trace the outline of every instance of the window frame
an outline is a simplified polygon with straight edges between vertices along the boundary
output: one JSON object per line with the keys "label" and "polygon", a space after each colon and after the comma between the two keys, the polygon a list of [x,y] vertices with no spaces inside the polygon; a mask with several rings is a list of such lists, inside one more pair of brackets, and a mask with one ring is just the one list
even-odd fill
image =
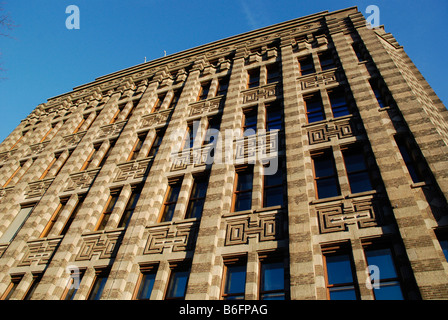
{"label": "window frame", "polygon": [[[242,299],[235,299],[238,300],[245,300],[246,291],[247,273],[247,255],[236,255],[238,256],[226,257],[223,258],[223,269],[221,287],[221,291],[220,300],[235,300],[231,297],[242,297]],[[244,279],[245,277],[244,284],[244,292],[232,293],[226,293],[227,289],[227,281],[229,277],[229,267],[244,267],[245,269],[244,274],[245,272]]]}
{"label": "window frame", "polygon": [[[338,86],[340,87],[330,88],[332,89],[327,89],[327,92],[331,107],[333,118],[337,118],[347,116],[352,114],[350,105],[347,94],[346,93],[344,87]],[[344,99],[344,103],[338,105],[334,100],[341,97]],[[337,116],[334,114],[342,111],[347,113],[345,114]]]}
{"label": "window frame", "polygon": [[[190,279],[191,272],[191,268],[190,263],[184,261],[181,261],[177,262],[171,262],[170,267],[170,272],[167,283],[164,296],[164,300],[185,300],[186,293],[188,288],[188,284]],[[178,272],[186,272],[188,273],[185,285],[183,296],[175,297],[168,296],[170,292],[171,283],[173,280],[173,275],[177,273]]]}
{"label": "window frame", "polygon": [[[263,181],[262,188],[263,192],[262,201],[262,207],[265,208],[279,206],[283,207],[285,204],[285,187],[284,189],[285,181],[285,176],[283,168],[282,158],[278,158],[278,166],[277,170],[281,170],[281,178],[282,182],[279,184],[267,185],[266,182],[267,176],[263,174]],[[280,189],[282,194],[282,204],[277,204],[273,206],[267,206],[267,197],[270,189]],[[263,166],[263,170],[265,170],[265,166]]]}
{"label": "window frame", "polygon": [[[263,295],[279,293],[283,293],[283,299],[278,300],[289,300],[289,293],[288,289],[289,287],[287,281],[287,263],[283,255],[279,253],[269,253],[267,254],[259,254],[259,273],[258,300],[271,300],[269,299],[263,299]],[[263,264],[272,264],[275,263],[281,263],[283,266],[283,289],[263,290]]]}
{"label": "window frame", "polygon": [[[325,110],[320,92],[315,92],[303,96],[304,103],[307,120],[308,125],[309,124],[321,121],[326,120]],[[318,108],[318,110],[309,111],[308,105],[313,103],[315,103],[319,104],[320,108]],[[320,114],[322,119],[310,121],[310,115],[314,115],[315,114]]]}
{"label": "window frame", "polygon": [[[194,176],[194,180],[193,183],[191,187],[189,198],[186,209],[185,218],[185,219],[194,218],[201,218],[207,194],[209,181],[209,172],[207,172],[202,174]],[[203,197],[193,197],[193,192],[198,183],[205,183],[205,193]],[[194,212],[194,210],[190,209],[190,205],[195,203],[203,201],[201,206],[202,206],[200,215],[195,217],[191,216],[191,212]]]}
{"label": "window frame", "polygon": [[[111,190],[110,194],[105,206],[104,207],[100,217],[94,230],[95,231],[105,230],[106,227],[118,201],[122,189],[121,188],[116,190]],[[113,202],[112,206],[109,205]]]}
{"label": "window frame", "polygon": [[[104,292],[104,289],[107,283],[110,271],[109,267],[108,268],[100,269],[95,270],[95,276],[87,296],[87,300],[101,300],[101,297]],[[97,290],[98,290],[95,294],[93,293]],[[98,289],[95,288],[98,286]]]}
{"label": "window frame", "polygon": [[[183,179],[183,177],[178,177],[172,179],[168,181],[168,185],[164,198],[160,212],[158,220],[158,223],[172,221],[172,220],[174,216],[177,204],[182,187]],[[174,201],[168,201],[171,196],[171,192],[175,187],[178,188],[178,193]],[[167,213],[167,211],[166,211],[169,206],[174,206],[172,215],[168,221],[166,215]]]}
{"label": "window frame", "polygon": [[143,286],[145,283],[145,277],[148,275],[154,275],[154,282],[156,278],[159,265],[158,266],[158,262],[153,264],[149,264],[141,265],[140,268],[140,273],[135,288],[132,298],[132,300],[150,300],[151,295],[154,289],[154,283],[152,285],[151,291],[148,298],[141,298],[142,291],[144,287]]}
{"label": "window frame", "polygon": [[[249,209],[242,210],[236,211],[236,205],[238,198],[240,194],[249,193],[250,193],[251,204],[250,207],[252,207],[253,182],[254,176],[253,169],[254,169],[252,165],[243,165],[245,166],[240,166],[236,168],[235,169],[235,180],[233,190],[231,212],[238,212],[242,211],[251,210],[251,208]],[[240,175],[244,173],[245,174],[250,174],[252,178],[251,189],[237,190],[240,176]]]}
{"label": "window frame", "polygon": [[[316,199],[323,199],[330,198],[336,196],[340,196],[341,194],[341,190],[335,161],[332,149],[325,149],[317,151],[316,151],[311,154],[313,173],[315,192]],[[333,174],[331,175],[321,177],[317,177],[316,173],[315,160],[316,158],[320,157],[324,157],[326,156],[330,157],[331,163],[332,161]],[[337,195],[334,195],[329,197],[325,197],[321,198],[319,195],[319,190],[317,181],[322,180],[331,180],[329,179],[334,179],[336,183]]]}
{"label": "window frame", "polygon": [[132,186],[131,193],[128,200],[124,210],[122,214],[118,223],[117,228],[123,228],[121,227],[127,228],[128,225],[137,205],[138,201],[140,200],[142,188],[143,186],[139,184],[139,185]]}
{"label": "window frame", "polygon": [[[364,150],[362,145],[353,144],[355,145],[351,145],[341,146],[341,150],[345,171],[350,189],[350,191],[352,194],[370,191],[375,190],[375,186],[373,178],[371,173],[373,169],[369,167],[367,156]],[[359,191],[354,192],[353,190],[351,176],[361,174],[359,173],[363,173],[367,175],[369,182],[371,188],[367,190]],[[350,171],[347,166],[346,155],[348,153],[357,153],[361,155],[363,159],[363,162],[365,169]]]}
{"label": "window frame", "polygon": [[[304,76],[316,73],[315,65],[314,63],[312,54],[307,54],[309,55],[303,56],[298,58],[299,68],[300,76]],[[303,66],[310,66],[307,68],[303,68]],[[302,63],[301,61],[305,61],[307,63]]]}
{"label": "window frame", "polygon": [[261,76],[261,72],[260,67],[257,67],[247,70],[247,89],[250,89],[255,88],[260,86]]}

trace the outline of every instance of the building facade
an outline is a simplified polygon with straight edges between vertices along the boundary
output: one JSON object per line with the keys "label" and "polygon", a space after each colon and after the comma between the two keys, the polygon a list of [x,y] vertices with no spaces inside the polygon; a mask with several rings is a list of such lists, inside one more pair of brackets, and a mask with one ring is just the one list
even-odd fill
{"label": "building facade", "polygon": [[37,106],[0,145],[0,291],[1,299],[64,300],[107,299],[187,299],[191,300],[258,299],[324,300],[329,299],[448,299],[448,173],[448,112],[394,37],[381,28],[371,29],[357,7],[338,11],[319,13],[211,43],[106,75]]}

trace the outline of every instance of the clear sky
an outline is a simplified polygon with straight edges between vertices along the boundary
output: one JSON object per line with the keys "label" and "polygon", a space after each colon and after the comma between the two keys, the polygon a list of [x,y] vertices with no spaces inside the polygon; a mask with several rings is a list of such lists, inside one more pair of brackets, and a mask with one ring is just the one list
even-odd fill
{"label": "clear sky", "polygon": [[[448,47],[446,28],[446,21],[448,14],[448,0],[367,0],[361,1],[339,0],[211,0],[207,1],[191,0],[23,0],[0,0],[17,26],[10,33],[10,38],[0,37],[0,67],[5,70],[0,72],[0,141],[4,140],[9,134],[36,106],[50,98],[70,91],[75,87],[92,81],[101,76],[142,63],[146,57],[147,61],[171,54],[214,41],[270,25],[326,10],[331,11],[356,6],[364,15],[368,5],[377,5],[380,9],[380,23],[395,36],[444,103],[448,103],[448,82],[443,75],[447,72],[446,54]],[[77,5],[80,11],[80,30],[68,30],[65,23],[68,16],[65,12],[68,5]]]}

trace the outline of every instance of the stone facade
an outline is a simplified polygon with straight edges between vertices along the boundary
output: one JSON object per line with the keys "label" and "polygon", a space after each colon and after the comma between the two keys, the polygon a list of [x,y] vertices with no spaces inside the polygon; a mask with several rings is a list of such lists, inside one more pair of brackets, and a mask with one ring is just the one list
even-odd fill
{"label": "stone facade", "polygon": [[[65,299],[75,271],[82,275],[74,299],[88,299],[94,282],[102,275],[108,276],[100,299],[136,299],[143,273],[152,271],[155,276],[150,298],[157,301],[166,298],[170,275],[176,270],[189,270],[185,299],[212,300],[222,299],[227,265],[236,261],[246,266],[245,300],[261,299],[261,262],[273,258],[284,265],[284,295],[288,300],[329,300],[331,288],[327,258],[342,253],[350,257],[354,290],[358,299],[376,299],[375,292],[366,284],[369,280],[366,252],[374,248],[385,248],[392,253],[397,282],[405,299],[448,299],[448,264],[443,251],[448,234],[448,112],[393,36],[381,28],[369,29],[363,16],[355,7],[338,11],[319,13],[215,42],[101,77],[38,106],[0,145],[0,294],[2,299]],[[274,157],[283,169],[283,205],[267,206],[264,169]],[[346,156],[352,149],[363,155],[372,188],[354,193]],[[330,197],[318,196],[317,162],[320,156],[333,161],[338,194]],[[235,211],[236,179],[242,170],[250,170],[252,179],[251,209]],[[206,176],[209,181],[201,216],[186,217],[193,188],[198,178]],[[282,123],[280,131],[268,130],[268,106],[281,105]],[[256,135],[232,137],[230,132],[241,132],[248,112],[256,115]],[[171,219],[162,219],[161,212],[168,202],[167,190],[180,187]],[[335,113],[332,93],[338,88],[343,92],[348,113],[340,116]],[[317,96],[321,99],[322,120],[310,121],[310,99]],[[220,134],[213,143],[203,143],[206,132],[217,120]],[[195,128],[195,139],[178,152],[189,126]],[[139,196],[126,223],[122,223],[134,196],[138,192]],[[410,175],[409,164],[424,177],[416,182]],[[409,147],[411,160],[407,159],[402,150],[403,143]],[[253,84],[249,76],[255,69],[259,73]],[[312,67],[306,71],[304,60],[307,56]],[[272,66],[277,66],[280,73],[272,75]],[[208,161],[215,145],[214,162]]]}

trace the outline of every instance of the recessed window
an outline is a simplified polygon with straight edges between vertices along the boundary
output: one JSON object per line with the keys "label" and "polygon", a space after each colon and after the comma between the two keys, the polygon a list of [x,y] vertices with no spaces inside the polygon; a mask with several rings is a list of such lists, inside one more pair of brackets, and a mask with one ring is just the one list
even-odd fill
{"label": "recessed window", "polygon": [[93,285],[92,286],[87,300],[100,300],[106,284],[109,274],[109,269],[105,270],[97,270]]}
{"label": "recessed window", "polygon": [[356,193],[373,190],[372,184],[369,172],[364,154],[361,147],[355,146],[342,150],[345,166],[350,186],[351,192]]}
{"label": "recessed window", "polygon": [[62,296],[62,300],[74,300],[74,298],[79,288],[80,283],[83,277],[86,270],[84,269],[82,270],[73,270],[71,273],[69,281],[67,284],[66,288]]}
{"label": "recessed window", "polygon": [[201,84],[200,93],[199,91],[198,101],[202,100],[206,100],[208,96],[210,88],[211,83],[210,82],[206,82],[208,83]]}
{"label": "recessed window", "polygon": [[267,84],[272,83],[280,81],[281,77],[281,73],[280,68],[278,63],[273,63],[275,64],[271,64],[266,67],[267,71]]}
{"label": "recessed window", "polygon": [[252,205],[252,199],[253,177],[253,167],[251,166],[241,168],[237,168],[235,180],[235,187],[233,203],[233,211],[235,212],[239,211],[250,210]]}
{"label": "recessed window", "polygon": [[141,267],[141,272],[138,283],[138,289],[136,293],[135,299],[140,300],[149,300],[153,289],[157,271],[157,266],[155,265],[148,265],[150,266],[145,266]]}
{"label": "recessed window", "polygon": [[311,53],[310,55],[303,57],[299,58],[299,63],[300,75],[302,76],[310,74],[315,73],[315,69],[313,59]]}
{"label": "recessed window", "polygon": [[111,192],[111,194],[106,204],[105,208],[100,217],[99,221],[95,230],[104,230],[107,224],[114,209],[116,203],[119,197],[119,195],[121,191],[121,189],[116,191]]}
{"label": "recessed window", "polygon": [[308,123],[311,123],[323,120],[325,120],[325,115],[324,111],[321,97],[319,93],[315,93],[315,94],[304,97],[305,106],[306,108],[306,112]]}
{"label": "recessed window", "polygon": [[144,143],[147,136],[148,132],[144,132],[146,133],[139,134],[131,152],[127,160],[127,161],[131,161],[137,159],[139,155],[139,153]]}
{"label": "recessed window", "polygon": [[384,97],[383,93],[382,93],[380,88],[376,79],[370,79],[369,82],[371,87],[373,91],[379,107],[382,108],[386,107],[388,106]]}
{"label": "recessed window", "polygon": [[229,78],[227,77],[223,77],[225,78],[220,78],[218,83],[217,96],[224,96],[227,94],[229,83]]}
{"label": "recessed window", "polygon": [[346,97],[343,89],[341,88],[336,88],[338,89],[333,89],[328,92],[329,97],[333,115],[334,118],[345,116],[350,114],[349,106],[346,100]]}
{"label": "recessed window", "polygon": [[166,96],[166,93],[162,93],[164,94],[159,94],[152,110],[151,113],[155,113],[159,111],[163,103]]}
{"label": "recessed window", "polygon": [[61,213],[64,209],[65,208],[68,201],[68,199],[62,199],[50,219],[40,236],[40,238],[44,238],[48,236],[50,233],[54,225],[57,221]]}
{"label": "recessed window", "polygon": [[233,259],[225,262],[224,278],[224,282],[222,295],[222,299],[227,300],[244,300],[245,296],[246,276],[246,263],[245,259],[241,258],[239,259]]}
{"label": "recessed window", "polygon": [[260,300],[285,300],[285,277],[284,262],[279,260],[267,260],[261,262],[260,292],[259,294]]}
{"label": "recessed window", "polygon": [[248,71],[248,82],[247,86],[248,90],[250,88],[258,87],[260,84],[260,68],[255,68]]}
{"label": "recessed window", "polygon": [[171,221],[173,217],[174,213],[181,187],[182,183],[182,180],[178,180],[174,181],[169,183],[168,188],[162,208],[160,220],[160,222],[164,222]]}
{"label": "recessed window", "polygon": [[414,183],[423,182],[425,179],[421,169],[421,161],[418,161],[418,157],[416,153],[412,151],[413,149],[409,141],[410,140],[403,136],[395,136],[396,142],[401,154],[412,180]]}
{"label": "recessed window", "polygon": [[322,52],[318,54],[319,60],[323,71],[337,67],[336,66],[331,51],[327,50],[329,51]]}
{"label": "recessed window", "polygon": [[257,110],[255,109],[248,109],[243,111],[243,126],[242,128],[244,137],[245,136],[250,136],[256,134],[257,128]]}
{"label": "recessed window", "polygon": [[208,174],[203,176],[199,176],[195,178],[190,196],[189,202],[187,207],[186,218],[200,218],[202,215],[208,184]]}
{"label": "recessed window", "polygon": [[325,150],[325,151],[313,154],[312,157],[314,168],[314,176],[318,199],[326,198],[340,195],[340,191],[336,169],[333,156],[330,150]]}
{"label": "recessed window", "polygon": [[132,188],[132,190],[131,195],[126,206],[118,225],[118,228],[125,227],[127,227],[129,223],[133,213],[135,210],[136,206],[141,194],[141,186],[136,186]]}
{"label": "recessed window", "polygon": [[279,103],[273,103],[271,104],[267,104],[266,107],[266,131],[277,130],[282,130],[283,128],[283,113]]}
{"label": "recessed window", "polygon": [[163,131],[157,131],[156,133],[156,137],[155,137],[151,147],[148,153],[147,157],[155,157],[159,149],[162,142],[163,137],[164,133]]}
{"label": "recessed window", "polygon": [[282,206],[284,201],[283,192],[283,172],[281,162],[279,160],[277,169],[274,174],[270,175],[264,174],[263,195],[263,207]]}
{"label": "recessed window", "polygon": [[185,297],[190,271],[186,266],[177,266],[171,270],[168,286],[166,294],[165,299],[170,300],[174,299],[181,300],[185,299]]}

